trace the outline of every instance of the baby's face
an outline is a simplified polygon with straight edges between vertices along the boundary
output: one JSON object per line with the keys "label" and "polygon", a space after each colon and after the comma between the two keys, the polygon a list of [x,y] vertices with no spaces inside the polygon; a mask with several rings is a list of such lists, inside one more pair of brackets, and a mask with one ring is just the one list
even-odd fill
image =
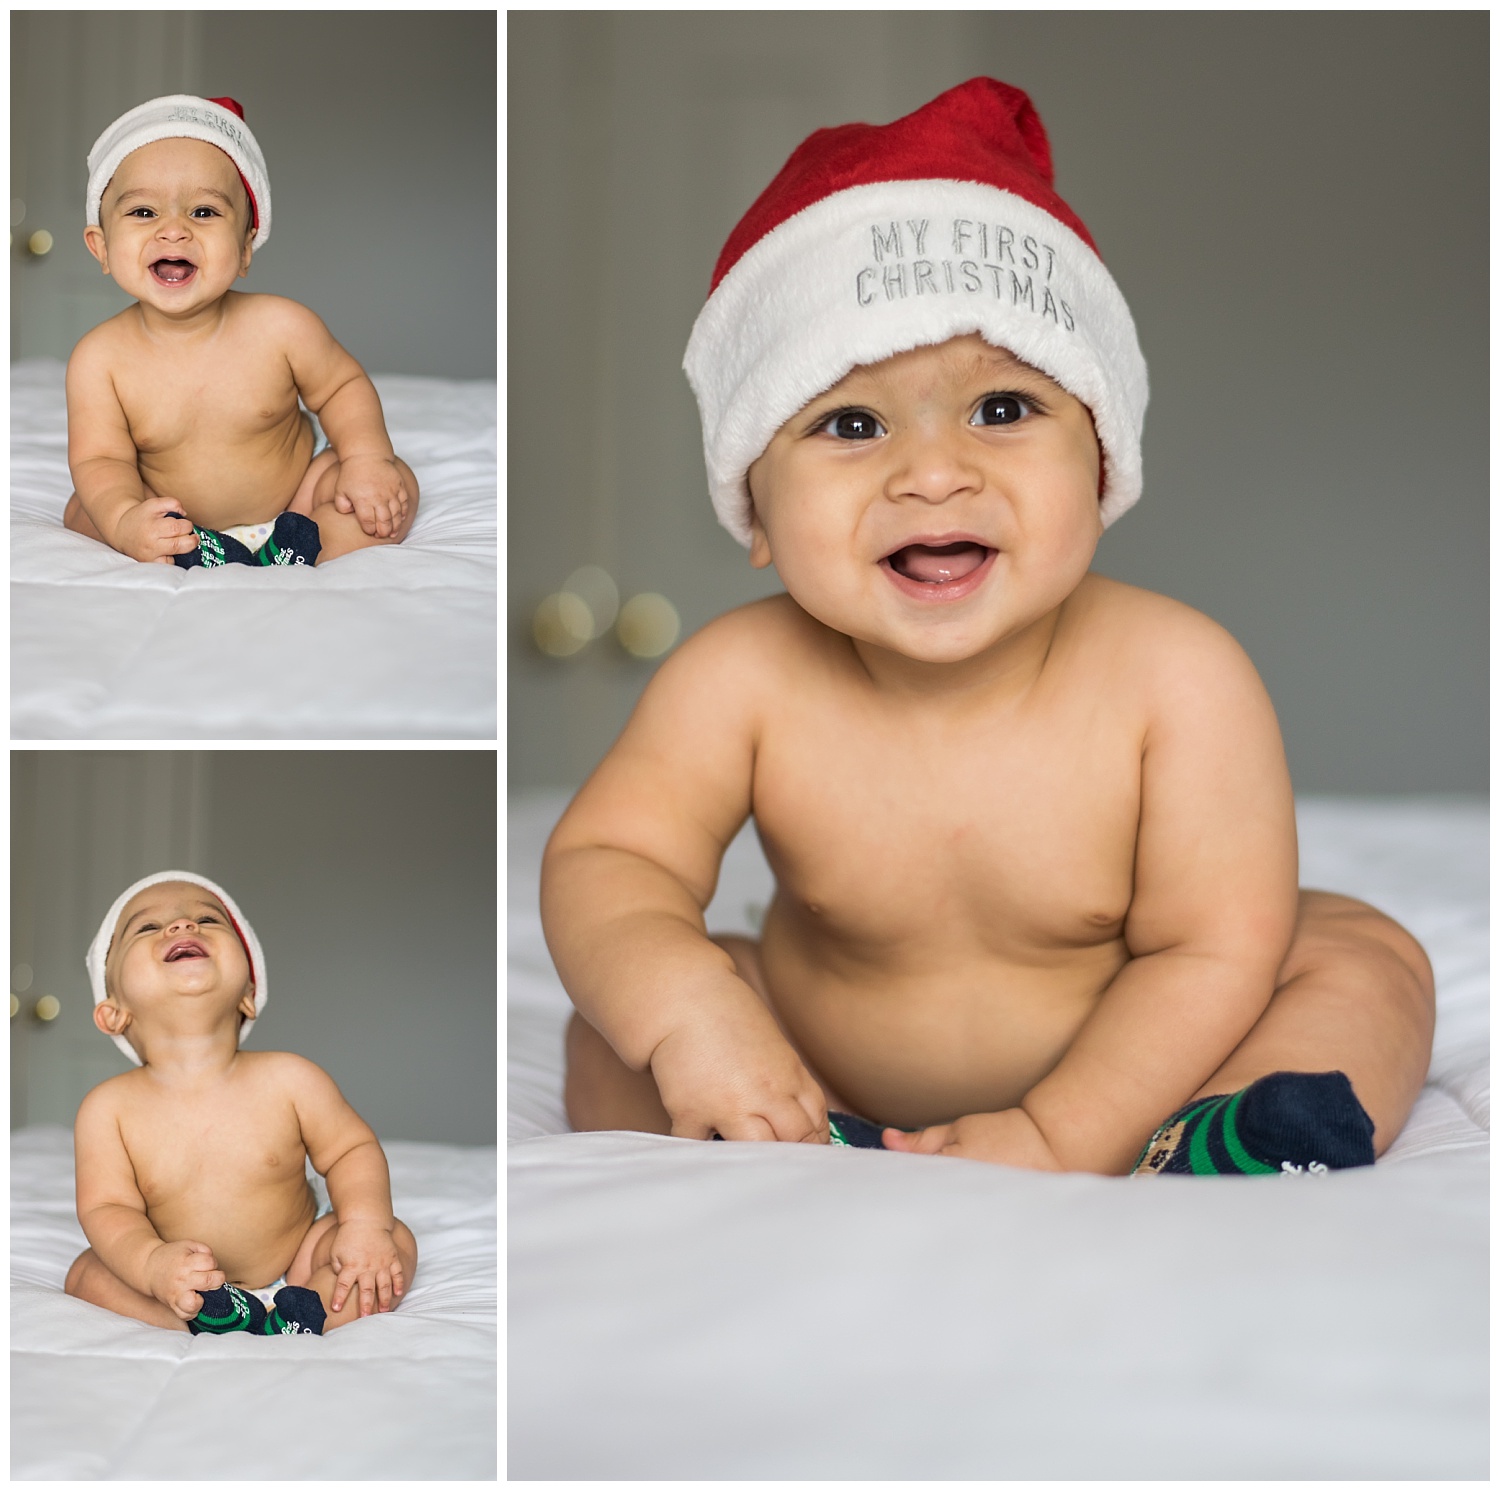
{"label": "baby's face", "polygon": [[1102,530],[1099,514],[1101,456],[1087,407],[1044,375],[977,336],[965,336],[857,368],[783,426],[748,473],[753,505],[751,563],[774,564],[790,595],[810,614],[841,633],[928,663],[970,658],[1056,608],[1081,583]]}
{"label": "baby's face", "polygon": [[197,310],[221,298],[250,266],[249,202],[232,161],[222,150],[196,139],[168,139],[145,146],[127,156],[105,189],[100,206],[100,225],[86,228],[85,239],[92,254],[127,293],[172,316]]}
{"label": "baby's face", "polygon": [[221,901],[204,888],[188,882],[163,882],[141,891],[124,907],[104,965],[107,995],[137,1021],[149,1020],[154,1012],[177,1000],[215,1000],[237,1009],[248,1018],[254,1018],[254,991],[248,957]]}

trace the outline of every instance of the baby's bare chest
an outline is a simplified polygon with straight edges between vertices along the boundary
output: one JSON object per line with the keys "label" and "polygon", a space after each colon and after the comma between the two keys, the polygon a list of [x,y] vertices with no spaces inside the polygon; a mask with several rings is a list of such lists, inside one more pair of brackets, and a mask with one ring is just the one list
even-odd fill
{"label": "baby's bare chest", "polygon": [[214,1195],[243,1197],[304,1181],[306,1152],[294,1111],[289,1105],[257,1107],[236,1103],[216,1105],[170,1103],[139,1108],[122,1120],[122,1133],[138,1186],[149,1210],[177,1205],[189,1199]]}
{"label": "baby's bare chest", "polygon": [[768,734],[756,761],[753,810],[782,895],[808,932],[823,927],[828,937],[872,947],[941,940],[948,949],[964,943],[1000,956],[1022,956],[1034,950],[1094,946],[1118,936],[1132,896],[1135,846],[1140,813],[1140,737],[1108,709],[1070,708],[954,729],[904,729],[887,718],[851,718],[831,707],[802,709]]}
{"label": "baby's bare chest", "polygon": [[279,435],[298,417],[298,391],[284,358],[267,358],[262,350],[248,344],[245,348],[191,356],[136,355],[129,358],[114,380],[136,449],[144,456],[171,456],[208,448],[221,452]]}

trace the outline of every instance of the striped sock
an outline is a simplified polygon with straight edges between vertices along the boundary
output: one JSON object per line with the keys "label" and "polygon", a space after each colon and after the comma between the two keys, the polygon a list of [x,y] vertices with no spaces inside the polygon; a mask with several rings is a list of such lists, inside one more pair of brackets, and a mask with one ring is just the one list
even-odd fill
{"label": "striped sock", "polygon": [[883,1126],[875,1124],[856,1116],[830,1110],[828,1116],[831,1144],[851,1147],[884,1148],[882,1140]]}
{"label": "striped sock", "polygon": [[1132,1174],[1241,1174],[1318,1173],[1374,1163],[1373,1125],[1343,1072],[1317,1073],[1274,1072],[1236,1093],[1194,1100],[1172,1115],[1155,1133],[1137,1161]]}
{"label": "striped sock", "polygon": [[315,1291],[297,1286],[285,1286],[273,1296],[274,1307],[256,1333],[268,1335],[305,1334],[322,1335],[326,1315],[325,1307]]}
{"label": "striped sock", "polygon": [[204,1292],[201,1296],[202,1303],[198,1315],[187,1323],[190,1334],[225,1334],[240,1331],[260,1333],[266,1314],[264,1305],[253,1295],[227,1284],[217,1289]]}

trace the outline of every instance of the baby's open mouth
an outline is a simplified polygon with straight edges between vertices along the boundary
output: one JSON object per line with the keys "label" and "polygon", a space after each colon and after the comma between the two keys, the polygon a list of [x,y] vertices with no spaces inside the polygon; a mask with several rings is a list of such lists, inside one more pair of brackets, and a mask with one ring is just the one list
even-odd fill
{"label": "baby's open mouth", "polygon": [[196,267],[188,260],[164,258],[153,263],[150,267],[150,271],[157,280],[165,284],[176,285],[184,283],[196,273]]}
{"label": "baby's open mouth", "polygon": [[910,544],[888,555],[885,560],[896,573],[912,581],[935,585],[943,585],[966,578],[981,566],[993,550],[976,542],[959,541],[942,545]]}
{"label": "baby's open mouth", "polygon": [[166,955],[164,961],[172,962],[184,959],[204,958],[208,956],[207,951],[201,943],[188,939],[183,939],[173,944]]}

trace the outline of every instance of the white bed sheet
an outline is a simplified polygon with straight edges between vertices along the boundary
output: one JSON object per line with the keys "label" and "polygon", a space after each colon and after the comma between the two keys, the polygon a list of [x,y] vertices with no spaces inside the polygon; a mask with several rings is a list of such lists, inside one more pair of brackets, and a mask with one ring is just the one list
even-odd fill
{"label": "white bed sheet", "polygon": [[497,1467],[497,1182],[495,1148],[387,1141],[395,1211],[411,1228],[420,1250],[417,1277],[397,1310],[346,1326],[322,1338],[193,1337],[126,1319],[61,1293],[67,1267],[87,1243],[75,1215],[71,1132],[61,1126],[37,1126],[13,1134],[11,1174],[11,1474],[16,1479],[254,1480],[259,1479],[495,1479]]}
{"label": "white bed sheet", "polygon": [[[1358,894],[1393,914],[1421,938],[1435,966],[1440,1014],[1429,1081],[1402,1136],[1375,1167],[1317,1178],[1168,1181],[1029,1173],[955,1160],[801,1146],[717,1145],[635,1134],[568,1134],[561,1104],[561,1033],[569,1009],[542,941],[535,896],[540,848],[564,800],[546,795],[511,802],[509,888],[509,1473],[516,1478],[680,1479],[685,1478],[1485,1478],[1488,1452],[1488,813],[1480,801],[1309,799],[1298,803],[1303,883]],[[770,891],[770,873],[748,831],[730,848],[708,921],[715,930],[750,930]]]}
{"label": "white bed sheet", "polygon": [[495,382],[400,376],[375,377],[394,446],[414,469],[422,489],[418,516],[401,546],[366,550],[311,569],[192,569],[140,564],[60,526],[71,484],[67,466],[63,362],[32,358],[11,366],[11,735],[17,739],[494,738],[496,726],[497,648],[497,403]]}

